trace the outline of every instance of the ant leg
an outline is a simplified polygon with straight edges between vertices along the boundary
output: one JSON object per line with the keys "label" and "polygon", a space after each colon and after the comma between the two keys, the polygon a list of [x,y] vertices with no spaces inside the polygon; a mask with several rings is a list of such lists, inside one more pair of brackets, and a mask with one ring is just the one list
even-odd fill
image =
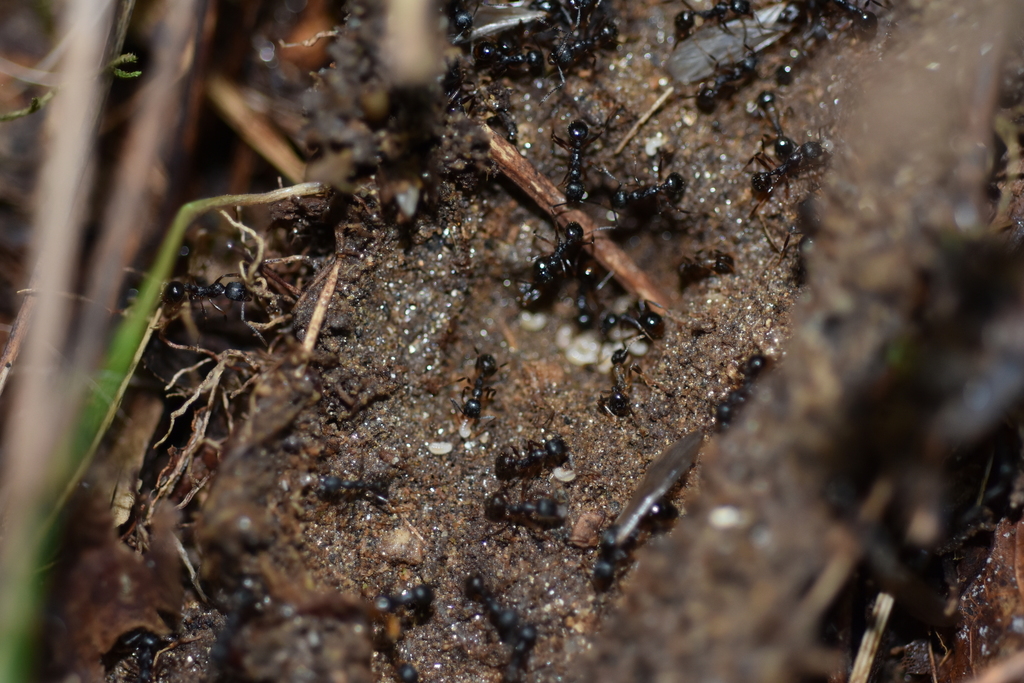
{"label": "ant leg", "polygon": [[243,300],[240,304],[240,315],[242,322],[246,324],[256,337],[262,342],[265,347],[269,346],[265,339],[261,334],[250,322],[245,319],[244,312],[244,306],[245,302]]}
{"label": "ant leg", "polygon": [[541,103],[542,104],[548,100],[556,91],[565,86],[565,78],[560,65],[556,65],[557,70],[560,78],[560,83],[551,90],[542,98]]}

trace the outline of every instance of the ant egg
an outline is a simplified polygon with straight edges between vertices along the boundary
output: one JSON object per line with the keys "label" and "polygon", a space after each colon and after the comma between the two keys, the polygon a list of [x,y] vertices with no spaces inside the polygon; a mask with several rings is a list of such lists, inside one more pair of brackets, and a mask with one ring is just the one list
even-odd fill
{"label": "ant egg", "polygon": [[432,442],[427,444],[428,451],[432,454],[437,456],[449,454],[453,449],[453,444],[450,442]]}
{"label": "ant egg", "polygon": [[582,333],[575,337],[565,351],[566,358],[571,363],[578,366],[584,366],[596,364],[600,359],[601,344],[599,335],[596,331],[591,330]]}
{"label": "ant egg", "polygon": [[575,471],[573,470],[560,467],[555,467],[552,471],[552,477],[560,482],[567,483],[574,481],[577,475]]}
{"label": "ant egg", "polygon": [[543,313],[532,313],[528,311],[521,311],[519,321],[520,327],[524,330],[532,332],[540,331],[546,326],[547,320],[547,315]]}

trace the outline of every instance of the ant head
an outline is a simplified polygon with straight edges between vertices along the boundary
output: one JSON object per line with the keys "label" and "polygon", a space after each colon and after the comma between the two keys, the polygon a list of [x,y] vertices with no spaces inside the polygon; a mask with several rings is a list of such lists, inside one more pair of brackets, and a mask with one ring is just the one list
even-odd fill
{"label": "ant head", "polygon": [[554,518],[559,517],[558,502],[550,498],[542,498],[537,501],[537,516],[543,518]]}
{"label": "ant head", "polygon": [[682,176],[676,172],[671,172],[663,184],[664,191],[671,196],[677,196],[682,194],[686,188],[686,183]]}
{"label": "ant head", "polygon": [[478,573],[467,577],[464,587],[466,596],[471,600],[480,601],[487,593],[486,586],[482,577]]}
{"label": "ant head", "polygon": [[489,497],[485,503],[485,517],[492,521],[500,521],[505,519],[508,505],[506,499],[499,492]]}
{"label": "ant head", "polygon": [[776,71],[776,82],[780,85],[788,85],[792,83],[793,75],[795,70],[793,64],[783,64]]}
{"label": "ant head", "polygon": [[696,106],[702,113],[709,114],[713,112],[717,105],[717,89],[710,87],[705,87],[700,89],[696,97]]}
{"label": "ant head", "polygon": [[489,377],[494,375],[497,370],[497,364],[495,358],[490,354],[482,354],[477,359],[475,366],[475,368],[481,377]]}
{"label": "ant head", "polygon": [[473,419],[480,418],[482,411],[482,406],[481,401],[471,398],[465,402],[462,408],[462,412],[464,416]]}
{"label": "ant head", "polygon": [[813,141],[808,141],[801,146],[800,150],[806,161],[812,162],[822,158],[825,154],[824,149],[820,143]]}
{"label": "ant head", "polygon": [[713,269],[716,273],[723,275],[733,273],[735,269],[735,263],[732,256],[723,252],[717,252],[715,255],[715,261]]}
{"label": "ant head", "polygon": [[620,188],[611,196],[611,205],[613,209],[620,210],[625,209],[628,204],[628,194],[626,190]]}
{"label": "ant head", "polygon": [[773,186],[771,175],[767,172],[758,172],[753,174],[751,181],[751,188],[757,193],[766,193],[770,192]]}
{"label": "ant head", "polygon": [[753,72],[757,69],[758,58],[756,53],[750,52],[740,63],[741,68],[746,71]]}
{"label": "ant head", "polygon": [[230,300],[237,301],[249,301],[252,297],[248,291],[244,283],[240,281],[231,281],[224,288],[224,296]]}
{"label": "ant head", "polygon": [[513,638],[517,631],[519,626],[519,615],[512,609],[503,609],[492,615],[492,620],[501,640],[506,643]]}
{"label": "ant head", "polygon": [[568,134],[571,141],[578,143],[584,142],[589,137],[589,128],[586,123],[580,120],[573,120],[568,127]]}
{"label": "ant head", "polygon": [[647,309],[639,318],[639,322],[644,332],[651,338],[661,338],[664,334],[664,321],[661,315]]}
{"label": "ant head", "polygon": [[796,143],[791,139],[785,136],[779,136],[774,142],[773,147],[775,156],[780,161],[784,161],[790,157],[796,151],[797,147]]}
{"label": "ant head", "polygon": [[764,369],[767,364],[767,361],[766,357],[760,354],[755,354],[746,362],[746,374],[751,377],[757,375],[760,371]]}
{"label": "ant head", "polygon": [[611,23],[605,23],[599,30],[596,39],[597,44],[602,47],[609,48],[614,47],[618,38],[618,31],[616,26]]}
{"label": "ant head", "polygon": [[565,233],[565,240],[566,244],[581,244],[584,237],[584,231],[581,225],[577,221],[572,221],[566,225],[564,229]]}
{"label": "ant head", "polygon": [[419,680],[418,673],[412,665],[408,663],[403,663],[397,668],[398,680],[402,683],[418,683]]}
{"label": "ant head", "polygon": [[325,497],[332,497],[337,495],[343,489],[343,480],[339,477],[335,475],[326,475],[321,478],[320,483],[320,493]]}
{"label": "ant head", "polygon": [[692,31],[695,25],[695,15],[693,11],[689,10],[683,10],[676,15],[675,20],[675,25],[677,33],[679,36],[685,35]]}
{"label": "ant head", "polygon": [[580,181],[573,181],[566,184],[565,197],[567,203],[574,204],[578,204],[582,202],[586,193],[585,185]]}
{"label": "ant head", "polygon": [[555,278],[557,270],[557,265],[551,256],[545,256],[537,259],[534,263],[534,271],[533,284],[537,286],[543,286],[551,283]]}
{"label": "ant head", "polygon": [[626,361],[628,356],[628,352],[625,347],[615,351],[611,357],[611,361],[613,365],[623,365]]}
{"label": "ant head", "polygon": [[625,417],[631,412],[629,402],[629,397],[621,389],[616,387],[612,391],[605,402],[604,406],[607,411],[614,416],[619,417]]}
{"label": "ant head", "polygon": [[862,10],[855,16],[854,23],[855,29],[859,32],[868,37],[873,36],[877,29],[878,23],[877,15],[870,11]]}
{"label": "ant head", "polygon": [[535,643],[538,637],[538,632],[535,626],[528,624],[524,624],[519,630],[517,634],[517,639],[515,649],[517,651],[522,651],[531,649]]}
{"label": "ant head", "polygon": [[567,450],[567,448],[562,438],[556,436],[546,441],[544,445],[545,450],[550,457],[555,458],[564,456]]}
{"label": "ant head", "polygon": [[476,56],[478,60],[484,63],[493,63],[498,59],[501,53],[499,47],[495,44],[491,42],[482,42],[477,47],[476,52]]}
{"label": "ant head", "polygon": [[473,14],[467,10],[463,9],[456,11],[452,18],[453,24],[457,32],[461,34],[469,31],[472,29],[474,21]]}
{"label": "ant head", "polygon": [[732,12],[738,15],[747,15],[751,14],[751,6],[749,0],[733,0],[730,4],[730,8]]}
{"label": "ant head", "polygon": [[165,287],[162,297],[163,303],[171,305],[180,303],[184,300],[186,293],[186,289],[184,283],[177,281],[169,281]]}
{"label": "ant head", "polygon": [[526,52],[526,64],[529,71],[534,74],[539,74],[543,71],[544,65],[543,53],[539,50],[533,49]]}

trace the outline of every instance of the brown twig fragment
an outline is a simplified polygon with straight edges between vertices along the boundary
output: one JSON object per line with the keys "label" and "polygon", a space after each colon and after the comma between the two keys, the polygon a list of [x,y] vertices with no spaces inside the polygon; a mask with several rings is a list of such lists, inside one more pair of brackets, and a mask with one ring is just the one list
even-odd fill
{"label": "brown twig fragment", "polygon": [[562,227],[574,220],[583,227],[585,235],[594,241],[584,247],[603,267],[610,271],[625,289],[643,299],[665,307],[669,299],[632,260],[629,256],[610,240],[595,233],[596,227],[593,220],[584,212],[574,209],[556,212],[555,206],[565,205],[565,198],[548,178],[544,176],[508,142],[488,127],[484,126],[490,142],[490,155],[501,172],[532,198],[544,211],[550,214]]}
{"label": "brown twig fragment", "polygon": [[327,278],[320,292],[318,299],[303,340],[303,347],[307,354],[311,354],[316,344],[330,301],[336,290],[340,267],[340,261],[336,259],[328,272]]}
{"label": "brown twig fragment", "polygon": [[617,146],[612,154],[619,155],[640,129],[653,115],[674,93],[674,87],[669,87],[637,121]]}
{"label": "brown twig fragment", "polygon": [[297,183],[301,182],[305,173],[305,164],[282,134],[271,124],[267,117],[253,110],[246,102],[242,92],[237,87],[220,76],[212,76],[207,83],[206,93],[226,123],[233,128],[246,143],[278,170],[289,182]]}

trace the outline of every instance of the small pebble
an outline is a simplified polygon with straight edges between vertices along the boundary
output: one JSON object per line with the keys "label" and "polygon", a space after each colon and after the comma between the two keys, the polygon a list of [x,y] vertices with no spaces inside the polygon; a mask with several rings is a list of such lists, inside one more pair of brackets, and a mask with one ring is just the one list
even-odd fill
{"label": "small pebble", "polygon": [[380,551],[385,558],[406,563],[412,565],[418,565],[424,560],[425,550],[421,541],[404,526],[398,526],[381,537]]}
{"label": "small pebble", "polygon": [[603,525],[606,518],[604,513],[600,511],[588,511],[581,514],[574,525],[572,529],[568,540],[570,544],[580,548],[597,547],[599,539],[599,531]]}

